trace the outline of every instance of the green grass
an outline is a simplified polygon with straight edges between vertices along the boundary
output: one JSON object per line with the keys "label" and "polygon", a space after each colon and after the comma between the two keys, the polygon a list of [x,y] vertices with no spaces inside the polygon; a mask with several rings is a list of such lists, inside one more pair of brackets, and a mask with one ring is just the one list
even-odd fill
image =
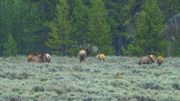
{"label": "green grass", "polygon": [[137,101],[180,101],[180,58],[166,58],[164,63],[160,67],[156,64],[144,65],[138,65],[139,58],[135,57],[107,57],[107,61],[99,61],[92,57],[87,58],[85,63],[80,64],[77,58],[73,57],[64,57],[52,56],[52,63],[30,63],[26,62],[26,57],[22,56],[18,56],[16,57],[0,58],[0,101],[57,101],[61,100],[76,101]]}

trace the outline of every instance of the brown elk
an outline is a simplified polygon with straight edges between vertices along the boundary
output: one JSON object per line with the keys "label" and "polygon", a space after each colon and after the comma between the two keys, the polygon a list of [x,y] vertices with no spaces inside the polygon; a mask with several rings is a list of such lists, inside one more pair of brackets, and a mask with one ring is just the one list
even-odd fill
{"label": "brown elk", "polygon": [[151,54],[152,55],[143,56],[145,57],[140,58],[139,63],[139,65],[144,64],[150,64],[155,62],[156,60],[156,56]]}
{"label": "brown elk", "polygon": [[86,50],[85,49],[81,49],[78,53],[77,55],[78,59],[79,57],[80,63],[84,61],[85,61],[87,54]]}
{"label": "brown elk", "polygon": [[101,53],[97,55],[96,58],[101,61],[103,61],[107,58],[106,57],[103,53]]}
{"label": "brown elk", "polygon": [[41,63],[50,62],[51,58],[50,54],[43,52],[39,53],[41,54],[37,53],[29,54],[27,57],[27,61],[30,62]]}
{"label": "brown elk", "polygon": [[32,53],[27,56],[27,60],[28,62],[32,62],[39,63],[40,61],[40,55],[37,53]]}
{"label": "brown elk", "polygon": [[160,65],[164,62],[164,57],[162,56],[158,56],[157,60],[157,64]]}

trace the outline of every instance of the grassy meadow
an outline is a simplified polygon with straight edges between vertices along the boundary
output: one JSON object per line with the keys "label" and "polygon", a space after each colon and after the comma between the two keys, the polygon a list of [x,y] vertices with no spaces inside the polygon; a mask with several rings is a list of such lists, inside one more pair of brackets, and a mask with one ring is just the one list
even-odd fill
{"label": "grassy meadow", "polygon": [[121,57],[109,56],[106,61],[99,61],[94,58],[96,57],[88,57],[85,62],[80,64],[76,57],[66,57],[52,56],[52,59],[51,63],[28,63],[25,56],[17,56],[15,57],[7,57],[9,58],[0,57],[0,101],[180,101],[180,58],[166,58],[164,63],[160,67],[156,64],[144,65],[138,65],[139,58],[135,57]]}

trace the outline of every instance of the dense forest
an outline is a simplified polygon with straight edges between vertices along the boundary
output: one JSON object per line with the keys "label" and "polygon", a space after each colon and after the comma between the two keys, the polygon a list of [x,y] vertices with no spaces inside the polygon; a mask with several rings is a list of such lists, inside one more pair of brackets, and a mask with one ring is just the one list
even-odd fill
{"label": "dense forest", "polygon": [[89,48],[91,51],[91,56],[99,52],[103,52],[108,55],[127,56],[137,56],[144,55],[150,53],[167,56],[180,56],[180,12],[180,4],[179,0],[0,0],[0,56],[25,55],[31,52],[43,52],[41,51],[49,52],[52,54],[74,56],[79,48]]}

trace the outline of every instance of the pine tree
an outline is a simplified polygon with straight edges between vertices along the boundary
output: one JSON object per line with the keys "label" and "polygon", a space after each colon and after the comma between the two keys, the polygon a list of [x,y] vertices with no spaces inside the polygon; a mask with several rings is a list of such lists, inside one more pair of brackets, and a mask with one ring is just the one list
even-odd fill
{"label": "pine tree", "polygon": [[77,44],[82,44],[84,41],[86,36],[87,30],[87,21],[88,23],[87,15],[88,11],[87,11],[88,9],[86,5],[84,4],[83,0],[73,0],[72,5],[72,12],[71,17],[72,15],[71,20],[71,22],[73,26],[73,34],[72,32],[71,37],[76,43],[77,41]]}
{"label": "pine tree", "polygon": [[165,42],[162,37],[161,35],[161,31],[163,27],[164,23],[164,17],[158,6],[157,1],[158,0],[145,0],[145,2],[143,6],[142,11],[137,15],[136,26],[136,33],[134,37],[134,43],[128,47],[130,52],[134,55],[139,55],[151,53],[155,53],[159,54],[163,52],[165,46]]}
{"label": "pine tree", "polygon": [[111,43],[111,35],[109,34],[110,30],[110,26],[108,24],[106,19],[107,15],[107,10],[105,8],[104,2],[101,0],[91,0],[90,2],[90,6],[88,14],[88,31],[86,39],[89,41],[87,42],[91,44],[99,47],[99,51],[102,52],[106,52],[104,53],[108,54],[112,52]]}
{"label": "pine tree", "polygon": [[130,19],[126,19],[130,16],[127,11],[129,10],[128,8],[129,4],[128,6],[129,1],[125,0],[121,0],[117,1],[118,0],[106,0],[106,7],[108,10],[108,22],[111,26],[110,32],[112,36],[112,45],[114,49],[115,53],[116,56],[123,55],[124,55],[125,52],[122,50],[125,48],[127,48],[127,44],[129,40],[127,31],[128,31],[127,28],[128,30],[127,24],[129,20]]}
{"label": "pine tree", "polygon": [[9,33],[7,37],[7,41],[4,45],[4,56],[15,56],[17,53],[17,45],[14,39],[13,38],[12,34]]}
{"label": "pine tree", "polygon": [[49,22],[48,25],[50,27],[51,31],[49,34],[49,38],[47,42],[46,41],[46,45],[52,49],[54,49],[57,54],[59,54],[59,50],[61,51],[61,55],[65,55],[66,48],[68,43],[69,43],[69,35],[70,31],[71,27],[70,29],[70,24],[68,18],[68,9],[67,0],[57,0],[56,9],[56,18],[53,22]]}

